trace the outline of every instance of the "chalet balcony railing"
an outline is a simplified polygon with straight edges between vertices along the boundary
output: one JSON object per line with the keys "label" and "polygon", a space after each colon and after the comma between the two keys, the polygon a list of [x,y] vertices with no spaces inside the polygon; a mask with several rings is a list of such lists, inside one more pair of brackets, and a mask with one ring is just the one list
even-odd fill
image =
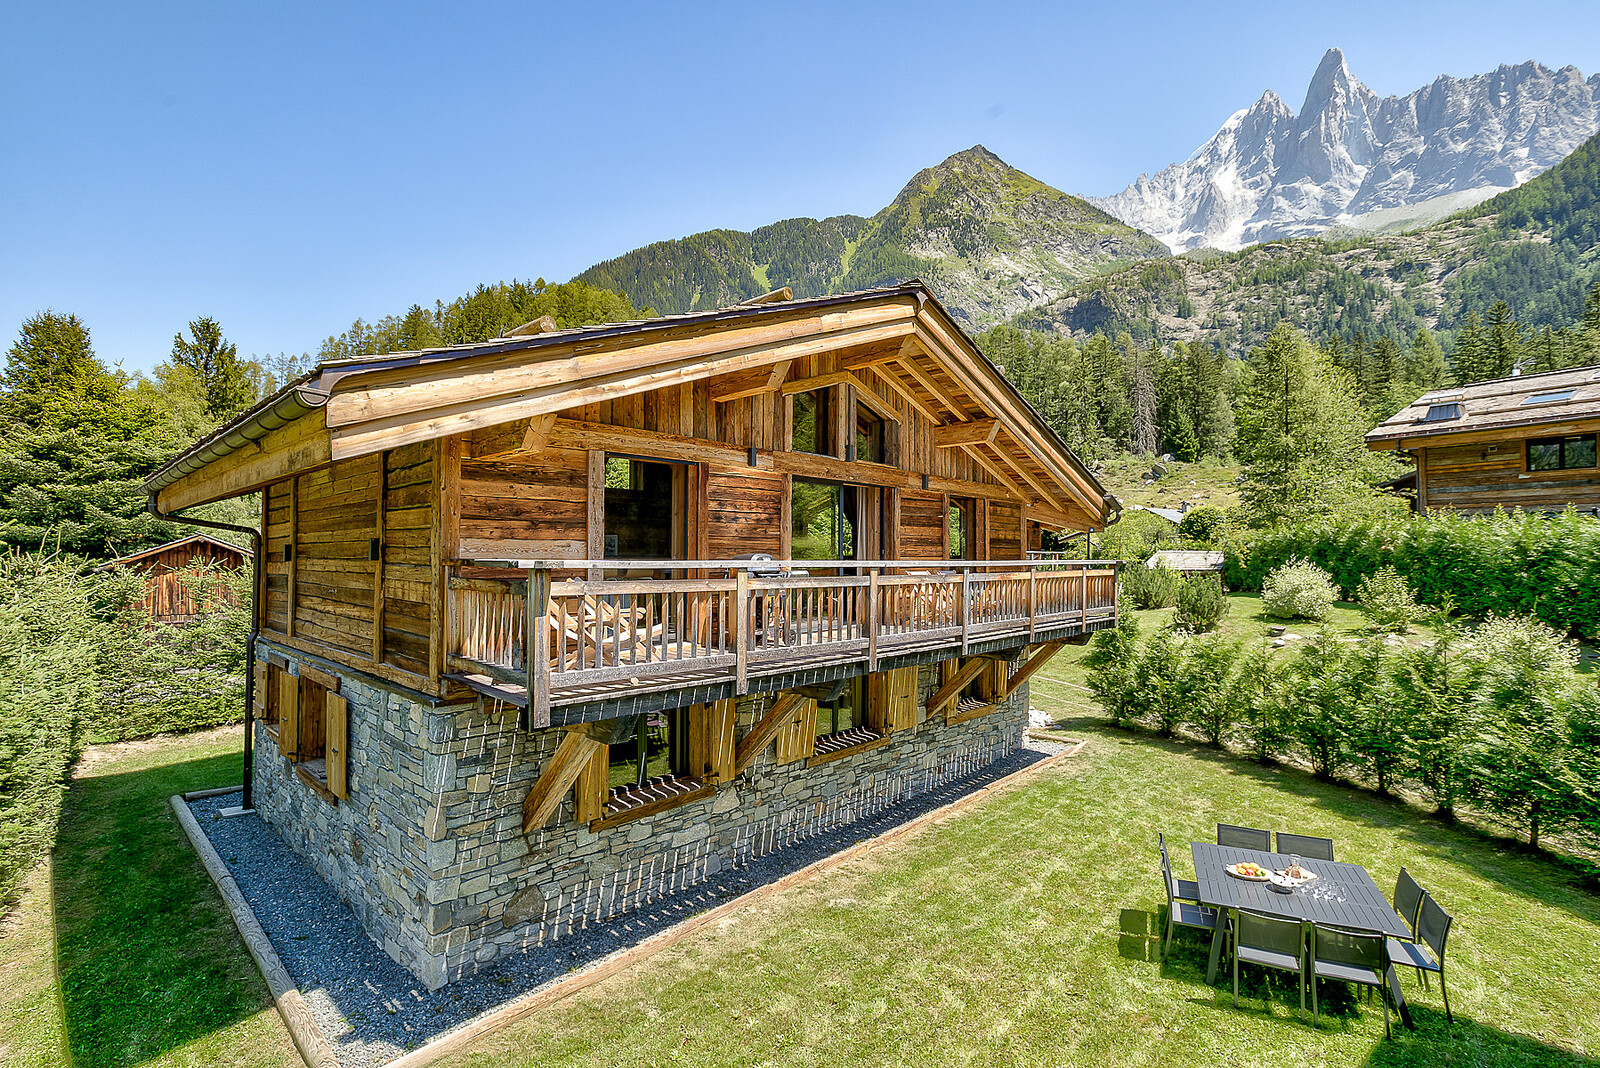
{"label": "chalet balcony railing", "polygon": [[[750,675],[849,661],[864,661],[874,671],[880,658],[935,648],[960,649],[997,639],[1033,640],[1038,634],[1081,634],[1116,621],[1117,573],[1113,562],[1050,559],[994,562],[844,561],[544,561],[514,564],[480,561],[451,564],[448,577],[447,668],[453,674],[524,692],[536,723],[552,703],[590,699],[611,687],[638,692],[717,677],[732,677],[736,692],[746,692]],[[668,568],[716,575],[708,578],[555,579],[557,575]]]}

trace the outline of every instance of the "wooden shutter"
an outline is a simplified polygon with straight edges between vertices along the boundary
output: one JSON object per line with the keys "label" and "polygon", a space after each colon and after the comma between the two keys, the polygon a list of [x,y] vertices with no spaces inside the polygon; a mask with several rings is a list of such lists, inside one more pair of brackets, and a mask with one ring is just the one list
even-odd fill
{"label": "wooden shutter", "polygon": [[268,666],[265,662],[257,662],[253,669],[254,683],[252,709],[252,714],[256,720],[265,720],[268,706],[268,695],[267,690],[269,677]]}
{"label": "wooden shutter", "polygon": [[795,712],[789,724],[782,729],[777,736],[776,749],[777,762],[781,764],[810,758],[814,753],[816,732],[817,701],[807,699]]}
{"label": "wooden shutter", "polygon": [[341,799],[348,797],[347,759],[348,733],[348,720],[347,699],[336,693],[327,693],[324,698],[326,715],[326,778],[328,790]]}
{"label": "wooden shutter", "polygon": [[704,716],[706,745],[705,764],[707,775],[702,781],[718,784],[728,781],[734,774],[734,740],[735,702],[730,698],[706,706]]}
{"label": "wooden shutter", "polygon": [[299,677],[281,670],[278,674],[278,693],[279,745],[281,753],[291,761],[299,760]]}
{"label": "wooden shutter", "polygon": [[575,816],[579,822],[588,822],[603,818],[609,790],[608,774],[609,770],[609,745],[601,745],[592,755],[589,762],[579,774],[574,786]]}
{"label": "wooden shutter", "polygon": [[869,722],[875,730],[885,734],[913,728],[917,724],[918,669],[914,665],[881,672],[876,678],[870,703]]}
{"label": "wooden shutter", "polygon": [[1000,660],[993,660],[988,669],[981,677],[985,680],[981,688],[984,699],[993,702],[997,702],[1003,699],[1010,674],[1010,666],[1007,662]]}

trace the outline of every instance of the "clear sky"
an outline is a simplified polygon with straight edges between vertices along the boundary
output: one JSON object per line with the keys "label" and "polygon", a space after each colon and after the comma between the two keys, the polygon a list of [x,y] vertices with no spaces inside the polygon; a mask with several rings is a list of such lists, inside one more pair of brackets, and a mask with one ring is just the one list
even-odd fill
{"label": "clear sky", "polygon": [[1298,111],[1309,78],[1328,46],[1343,47],[1354,74],[1380,94],[1407,93],[1443,73],[1464,76],[1527,60],[1600,71],[1600,17],[1593,2],[1501,4],[1151,4],[770,4],[304,3],[8,2],[0,16],[0,326],[8,345],[24,317],[47,307],[80,314],[103,358],[142,371],[167,356],[173,335],[199,314],[215,316],[244,353],[305,352],[348,325],[513,277],[559,280],[642,244],[715,227],[751,228],[787,217],[876,212],[918,170],[979,142],[1037,178],[1075,194],[1104,195],[1195,150],[1232,113],[1272,88]]}

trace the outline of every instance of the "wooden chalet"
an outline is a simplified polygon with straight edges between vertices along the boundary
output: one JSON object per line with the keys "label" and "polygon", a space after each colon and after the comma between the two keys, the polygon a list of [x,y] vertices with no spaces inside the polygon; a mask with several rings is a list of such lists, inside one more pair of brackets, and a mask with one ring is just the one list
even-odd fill
{"label": "wooden chalet", "polygon": [[120,566],[141,573],[145,578],[145,591],[142,607],[154,623],[185,622],[211,606],[202,604],[191,585],[185,582],[183,573],[199,567],[239,569],[251,563],[249,552],[237,546],[203,534],[195,534],[118,558],[103,565],[99,570]]}
{"label": "wooden chalet", "polygon": [[1585,511],[1600,509],[1600,479],[1596,443],[1600,427],[1600,365],[1539,374],[1517,376],[1429,392],[1366,435],[1368,448],[1400,453],[1415,466],[1414,477],[1395,480],[1395,489],[1414,493],[1416,510],[1443,509],[1471,513],[1489,512],[1499,507],[1554,513],[1570,507]]}
{"label": "wooden chalet", "polygon": [[[700,848],[700,875],[748,855],[764,824],[824,812],[840,790],[912,789],[1016,748],[1026,727],[1026,680],[1058,647],[1116,622],[1116,571],[1102,562],[1031,559],[1043,531],[1099,531],[1118,505],[922,286],[914,282],[892,288],[796,301],[784,291],[732,308],[566,331],[539,322],[481,344],[326,363],[178,457],[149,480],[153,508],[162,514],[260,491],[265,550],[258,580],[256,807],[343,892],[376,939],[431,985],[468,972],[530,938],[558,937],[582,880],[610,879],[617,911],[644,900],[621,875]],[[378,843],[377,821],[403,829]]]}

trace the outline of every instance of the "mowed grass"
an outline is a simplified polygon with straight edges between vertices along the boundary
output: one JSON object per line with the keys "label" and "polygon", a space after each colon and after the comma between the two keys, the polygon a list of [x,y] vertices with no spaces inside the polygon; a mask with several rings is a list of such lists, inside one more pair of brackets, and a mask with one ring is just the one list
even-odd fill
{"label": "mowed grass", "polygon": [[287,1066],[300,1064],[261,978],[224,906],[172,814],[166,799],[172,794],[240,781],[238,729],[95,750],[86,755],[72,781],[53,858],[33,873],[0,938],[0,1063],[12,1068],[197,1065]]}
{"label": "mowed grass", "polygon": [[[1290,768],[1262,768],[1192,747],[1123,735],[1092,719],[1068,717],[1061,726],[1089,740],[1081,755],[903,844],[888,847],[682,943],[634,969],[491,1036],[445,1063],[467,1066],[656,1064],[1161,1065],[1593,1065],[1600,1041],[1600,900],[1568,881],[1559,867],[1356,791],[1319,783]],[[1241,1006],[1233,1008],[1230,988],[1204,984],[1205,945],[1183,934],[1165,964],[1157,950],[1164,908],[1155,849],[1157,832],[1164,832],[1183,871],[1190,867],[1186,842],[1211,838],[1218,820],[1332,836],[1341,858],[1364,864],[1387,890],[1403,863],[1458,917],[1448,955],[1455,1025],[1446,1025],[1437,986],[1425,994],[1408,974],[1402,979],[1419,1027],[1384,1042],[1381,1005],[1329,987],[1321,1031],[1297,1021],[1295,987],[1248,971]]]}
{"label": "mowed grass", "polygon": [[[1263,768],[1195,746],[1123,734],[1080,712],[1065,666],[1051,665],[1036,686],[1033,704],[1058,714],[1062,730],[1089,741],[1081,754],[943,822],[729,918],[626,972],[483,1039],[443,1063],[476,1066],[663,1064],[772,1065],[1257,1065],[1600,1065],[1600,902],[1557,864],[1352,789],[1319,783],[1291,768]],[[0,945],[0,1062],[7,1065],[298,1064],[250,960],[164,803],[168,793],[226,782],[239,766],[230,738],[199,743],[174,738],[93,768],[75,784],[53,878],[41,872]],[[1205,943],[1182,933],[1168,962],[1158,952],[1164,905],[1154,841],[1164,831],[1181,871],[1189,870],[1187,842],[1211,838],[1218,820],[1332,836],[1341,858],[1365,864],[1387,891],[1403,863],[1457,916],[1448,955],[1455,1025],[1446,1025],[1437,986],[1424,993],[1409,972],[1401,978],[1420,1028],[1384,1042],[1381,1005],[1329,988],[1320,1032],[1297,1020],[1293,983],[1249,971],[1238,1010],[1227,987],[1204,984]]]}

